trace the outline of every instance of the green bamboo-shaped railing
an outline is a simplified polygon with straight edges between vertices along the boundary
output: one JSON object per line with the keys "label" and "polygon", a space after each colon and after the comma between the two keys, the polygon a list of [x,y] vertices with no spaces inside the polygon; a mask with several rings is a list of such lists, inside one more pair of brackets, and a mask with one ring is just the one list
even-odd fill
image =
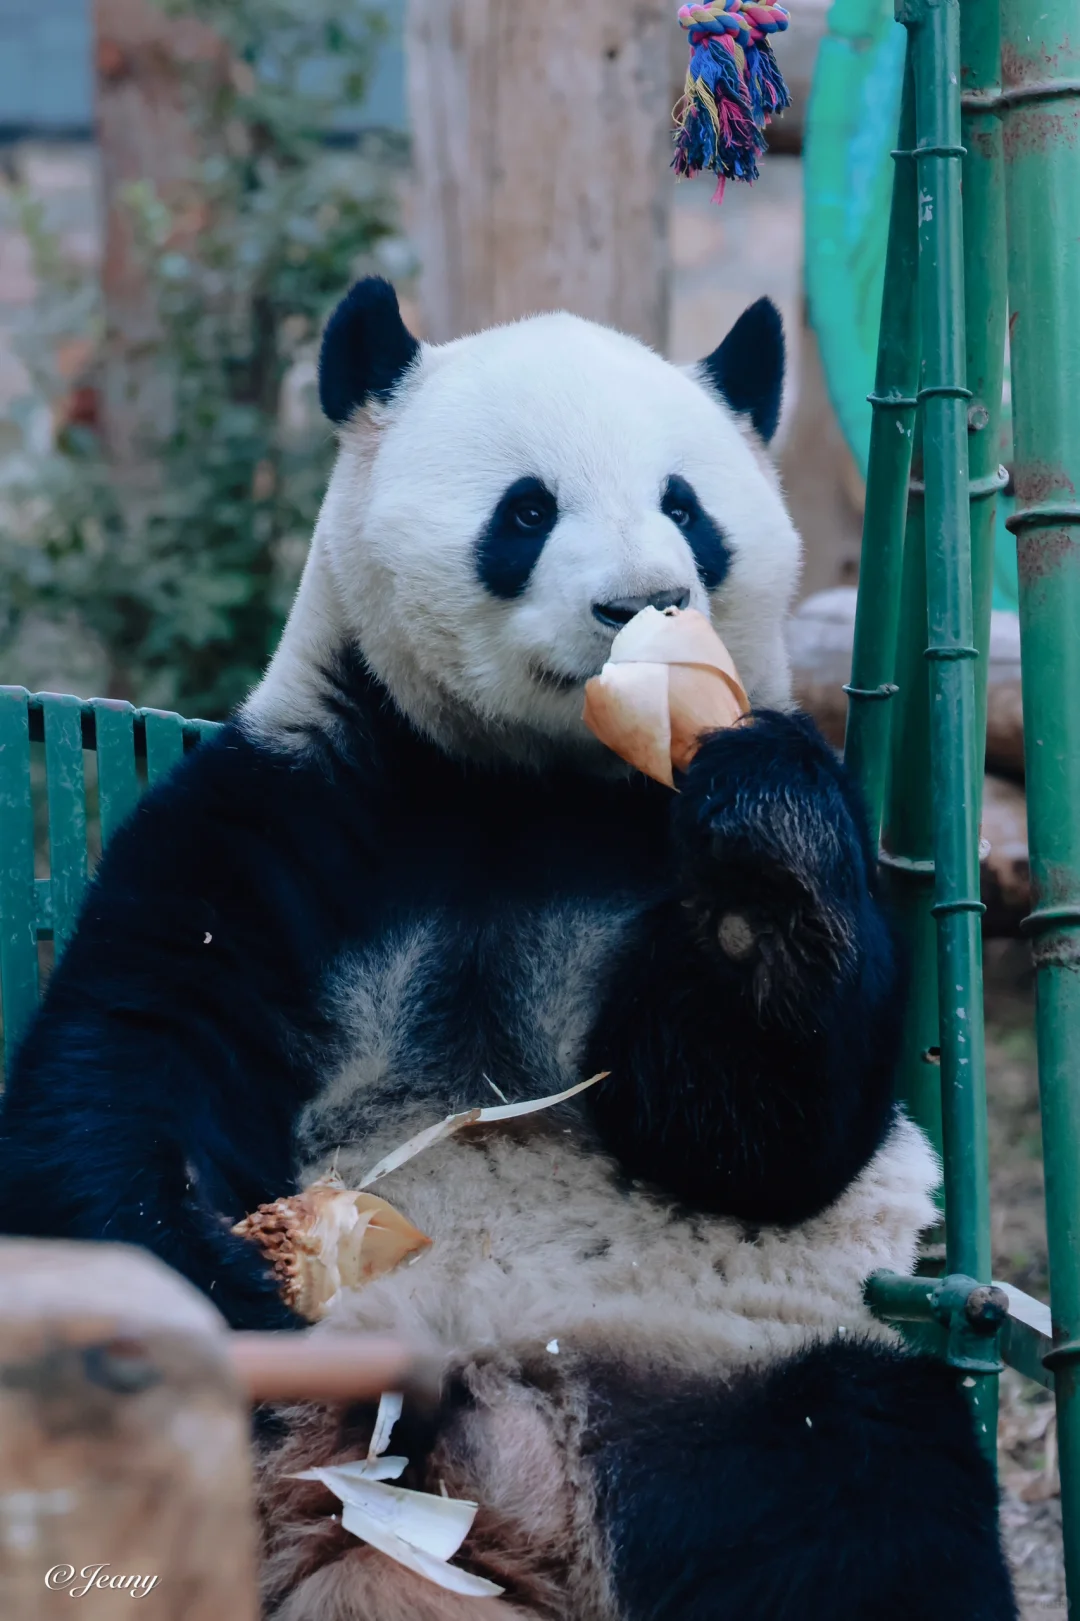
{"label": "green bamboo-shaped railing", "polygon": [[883,874],[889,899],[913,972],[897,1073],[897,1091],[939,1148],[941,1138],[934,924],[931,915],[933,874],[929,802],[927,685],[921,435],[915,421],[920,349],[914,80],[909,50],[901,104],[875,384],[858,600],[844,759],[861,786],[873,836],[883,833]]}
{"label": "green bamboo-shaped railing", "polygon": [[[955,0],[906,0],[901,19],[910,29],[916,98],[920,307],[923,361],[919,395],[924,441],[931,790],[938,957],[938,999],[947,1273],[990,1282],[990,1239],[978,851],[979,766],[968,486],[968,391],[966,377],[961,186],[959,7]],[[993,1447],[994,1387],[985,1374],[968,1385],[979,1434]]]}
{"label": "green bamboo-shaped railing", "polygon": [[1080,1105],[1080,371],[1080,29],[1074,0],[1012,0],[1002,10],[1004,81],[999,107],[1004,125],[1016,510],[1009,523],[1017,538],[1027,796],[1033,911],[1028,921],[1036,971],[1038,1056],[1045,1166],[1051,1302],[1055,1347],[1047,1361],[1054,1369],[1070,1615],[1080,1612]]}
{"label": "green bamboo-shaped railing", "polygon": [[[911,1001],[898,1071],[900,1095],[943,1150],[946,1213],[945,1275],[935,1308],[948,1331],[947,1355],[965,1370],[964,1384],[980,1441],[992,1453],[996,1442],[996,1350],[971,1343],[971,1292],[990,1283],[990,1238],[978,850],[985,715],[985,661],[978,658],[988,641],[1004,309],[1000,250],[989,278],[979,235],[993,224],[1001,144],[972,138],[985,107],[967,109],[964,130],[976,149],[969,159],[961,139],[961,21],[958,0],[902,0],[897,15],[910,32],[900,148],[909,148],[913,87],[915,198],[902,180],[902,157],[895,182],[876,395],[899,340],[890,292],[897,267],[917,242],[917,329],[908,314],[907,354],[894,363],[893,376],[913,375],[913,357],[919,354],[918,412],[901,570],[894,553],[903,505],[891,506],[901,454],[896,449],[870,476],[867,509],[888,519],[864,529],[863,589],[856,635],[847,757],[861,781],[873,821],[884,802],[882,864],[913,967]],[[994,19],[967,0],[963,73],[973,94],[995,89],[997,41]],[[892,729],[872,715],[867,672],[886,682],[890,665],[896,679]],[[882,1279],[878,1286],[878,1307],[902,1307],[904,1290]],[[865,651],[873,633],[896,636],[892,647],[878,645],[876,667]],[[886,579],[893,594],[893,613],[873,598]],[[971,191],[971,217],[964,228],[961,179]],[[884,793],[884,742],[891,744],[889,792]],[[965,323],[965,280],[971,288],[973,321]],[[978,446],[969,471],[969,437]],[[970,367],[979,397],[966,382]]]}
{"label": "green bamboo-shaped railing", "polygon": [[1000,91],[1001,34],[997,5],[983,0],[960,0],[961,116],[963,195],[964,288],[966,319],[966,381],[972,395],[967,408],[969,493],[974,641],[982,656],[976,665],[976,783],[981,808],[982,766],[985,755],[987,671],[994,575],[997,497],[1008,477],[1000,462],[1001,416],[1007,312],[1004,173],[1001,124],[996,99]]}
{"label": "green bamboo-shaped railing", "polygon": [[[966,408],[972,623],[972,641],[980,656],[973,666],[975,718],[974,733],[972,835],[977,847],[986,745],[986,700],[994,567],[997,494],[1007,480],[999,456],[1007,303],[1002,136],[993,101],[999,90],[1000,22],[996,5],[982,0],[960,0],[960,52],[965,340],[965,380],[971,395]],[[950,1150],[951,1177],[946,1184],[947,1233],[946,1266],[948,1273],[965,1272],[982,1284],[990,1280],[991,1252],[985,1063],[982,1048],[982,980],[980,955],[978,980],[973,986],[978,1018],[978,1062],[952,1115],[953,1131],[960,1134]],[[998,1395],[994,1353],[981,1369],[968,1371],[974,1419],[988,1453],[996,1452]],[[960,1196],[963,1225],[958,1235],[950,1200]],[[958,1149],[962,1157],[960,1168],[951,1164]],[[943,1104],[943,1132],[949,1115]]]}
{"label": "green bamboo-shaped railing", "polygon": [[885,889],[911,969],[908,1002],[896,1072],[897,1094],[940,1152],[942,1145],[940,1047],[936,962],[937,942],[933,915],[934,875],[930,777],[929,708],[929,672],[925,654],[927,643],[922,427],[916,421],[905,532],[899,634],[895,666],[898,691],[893,703],[889,790],[882,834],[881,864]]}
{"label": "green bamboo-shaped railing", "polygon": [[[1005,478],[998,461],[1007,277],[1011,337],[1018,552],[1033,913],[1026,923],[1034,944],[1053,1323],[1052,1371],[1058,1407],[1067,1577],[1074,1614],[1080,1604],[1080,497],[1080,39],[1073,0],[1023,1],[1001,10],[980,0],[899,0],[898,17],[910,31],[901,151],[909,150],[914,86],[915,208],[899,158],[890,229],[846,755],[883,841],[882,863],[914,961],[913,997],[897,1083],[910,1108],[944,1147],[947,1276],[935,1285],[881,1274],[868,1287],[874,1308],[925,1337],[962,1370],[978,1435],[993,1449],[998,1331],[1018,1365],[1037,1378],[1050,1338],[1034,1301],[1015,1311],[990,1283],[990,1258],[977,841],[985,731],[985,653],[989,635],[995,497]],[[919,350],[921,367],[906,519],[901,491],[909,452],[903,427],[890,447],[883,425],[891,412],[903,417]],[[918,335],[899,280],[918,231]],[[936,929],[937,976],[930,974],[932,912]]]}
{"label": "green bamboo-shaped railing", "polygon": [[891,698],[896,694],[895,667],[906,514],[919,367],[917,286],[918,244],[912,225],[916,208],[914,85],[909,67],[905,70],[897,148],[892,154],[896,167],[893,189],[874,392],[869,397],[872,410],[858,608],[856,619],[845,748],[845,763],[861,787],[873,838],[879,837],[888,773]]}

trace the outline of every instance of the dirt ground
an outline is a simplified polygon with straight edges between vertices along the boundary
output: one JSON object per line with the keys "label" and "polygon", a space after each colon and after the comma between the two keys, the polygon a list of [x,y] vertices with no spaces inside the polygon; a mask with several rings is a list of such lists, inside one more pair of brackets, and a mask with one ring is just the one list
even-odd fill
{"label": "dirt ground", "polygon": [[[1043,1199],[1042,1150],[1035,1063],[1033,986],[1027,947],[1022,942],[993,941],[986,948],[987,1060],[995,1275],[1044,1300],[1048,1298],[1046,1232]],[[1050,1394],[1009,1370],[1002,1380],[999,1434],[1005,1541],[1015,1574],[1023,1621],[1066,1621],[1061,1541],[1061,1520],[1053,1404]]]}

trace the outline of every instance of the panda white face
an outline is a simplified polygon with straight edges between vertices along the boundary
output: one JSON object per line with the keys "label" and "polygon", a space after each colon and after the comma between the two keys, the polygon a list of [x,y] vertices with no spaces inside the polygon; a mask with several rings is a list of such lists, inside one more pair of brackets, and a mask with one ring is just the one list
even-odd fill
{"label": "panda white face", "polygon": [[[692,372],[680,371],[631,338],[566,314],[540,316],[438,347],[416,346],[400,326],[397,376],[366,391],[359,410],[329,329],[323,355],[323,398],[331,415],[343,415],[341,449],[316,534],[315,548],[326,552],[346,632],[401,707],[424,732],[453,749],[538,761],[565,750],[607,760],[581,722],[584,682],[600,670],[620,626],[645,604],[692,606],[711,615],[756,703],[786,703],[790,693],[781,629],[797,579],[799,542],[754,432],[739,421],[708,381],[717,356]],[[781,379],[772,376],[763,409],[774,427]],[[349,368],[373,365],[369,343],[358,357],[354,343]],[[767,305],[781,354],[778,319]]]}

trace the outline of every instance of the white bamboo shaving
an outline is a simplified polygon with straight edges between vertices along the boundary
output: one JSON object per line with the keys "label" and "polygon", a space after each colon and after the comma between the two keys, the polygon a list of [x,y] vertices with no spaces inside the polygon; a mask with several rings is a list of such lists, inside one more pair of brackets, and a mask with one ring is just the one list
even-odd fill
{"label": "white bamboo shaving", "polygon": [[385,1453],[390,1440],[391,1433],[403,1410],[403,1394],[396,1392],[385,1392],[381,1395],[368,1453],[368,1459],[372,1460]]}
{"label": "white bamboo shaving", "polygon": [[605,1078],[609,1072],[602,1072],[557,1094],[542,1098],[511,1104],[481,1108],[477,1107],[456,1113],[433,1125],[423,1129],[375,1164],[359,1181],[361,1191],[397,1169],[431,1146],[474,1124],[492,1124],[517,1119],[552,1107],[570,1099]]}
{"label": "white bamboo shaving", "polygon": [[[341,1521],[344,1529],[364,1540],[387,1556],[444,1589],[461,1595],[480,1598],[500,1596],[505,1590],[496,1584],[437,1558],[416,1547],[402,1537],[378,1525],[357,1505],[348,1504],[343,1507]],[[434,1501],[452,1501],[439,1498]]]}
{"label": "white bamboo shaving", "polygon": [[[405,1456],[386,1455],[381,1457],[371,1457],[333,1466],[336,1473],[346,1479],[372,1481],[385,1481],[398,1479],[407,1467],[409,1461]],[[295,1479],[322,1479],[322,1474],[317,1470],[303,1472],[287,1477]]]}
{"label": "white bamboo shaving", "polygon": [[477,1503],[412,1490],[382,1482],[361,1479],[341,1482],[335,1490],[346,1506],[357,1509],[375,1521],[377,1525],[434,1559],[447,1562],[458,1552],[473,1523],[477,1510]]}
{"label": "white bamboo shaving", "polygon": [[404,1457],[380,1457],[389,1443],[391,1431],[402,1411],[402,1395],[386,1392],[381,1399],[367,1459],[343,1465],[311,1468],[291,1478],[321,1482],[342,1501],[341,1523],[345,1530],[422,1577],[448,1591],[475,1597],[498,1597],[505,1589],[448,1563],[468,1535],[479,1506],[474,1502],[410,1490],[387,1483],[401,1474],[408,1463]]}

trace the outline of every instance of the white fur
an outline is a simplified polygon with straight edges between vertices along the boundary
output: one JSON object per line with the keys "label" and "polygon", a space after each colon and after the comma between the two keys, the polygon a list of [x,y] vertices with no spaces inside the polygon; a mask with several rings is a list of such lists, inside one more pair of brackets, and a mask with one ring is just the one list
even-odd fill
{"label": "white fur", "polygon": [[[891,1337],[864,1306],[863,1283],[877,1269],[911,1273],[920,1232],[936,1217],[931,1195],[939,1177],[937,1161],[920,1129],[902,1117],[865,1170],[826,1212],[792,1229],[767,1228],[751,1233],[730,1218],[683,1214],[643,1189],[620,1186],[611,1164],[585,1139],[577,1112],[567,1109],[519,1125],[485,1128],[478,1143],[461,1136],[430,1150],[380,1182],[377,1189],[434,1240],[416,1262],[338,1301],[321,1331],[355,1327],[404,1334],[457,1361],[509,1346],[538,1351],[556,1338],[562,1351],[595,1351],[668,1371],[720,1373],[769,1359],[840,1331]],[[336,1156],[338,1170],[351,1185],[392,1142],[379,1139]]]}
{"label": "white fur", "polygon": [[[607,757],[581,723],[582,683],[603,665],[614,633],[593,618],[592,604],[620,597],[686,589],[693,606],[710,613],[755,703],[784,705],[790,701],[790,672],[781,630],[797,583],[800,545],[771,471],[744,427],[692,370],[679,370],[630,337],[566,314],[552,313],[436,347],[426,346],[391,406],[367,408],[346,426],[294,610],[277,654],[246,709],[249,724],[264,737],[280,738],[283,727],[311,724],[318,698],[318,668],[335,649],[353,642],[411,719],[432,738],[459,753],[493,753],[535,762],[568,749],[599,765]],[[527,474],[541,478],[556,496],[561,515],[522,597],[509,602],[493,598],[476,577],[475,546],[506,487]],[[660,511],[661,493],[670,474],[685,476],[725,536],[733,557],[727,577],[709,601],[682,533]],[[536,681],[537,667],[579,680],[570,690],[555,690]]]}

